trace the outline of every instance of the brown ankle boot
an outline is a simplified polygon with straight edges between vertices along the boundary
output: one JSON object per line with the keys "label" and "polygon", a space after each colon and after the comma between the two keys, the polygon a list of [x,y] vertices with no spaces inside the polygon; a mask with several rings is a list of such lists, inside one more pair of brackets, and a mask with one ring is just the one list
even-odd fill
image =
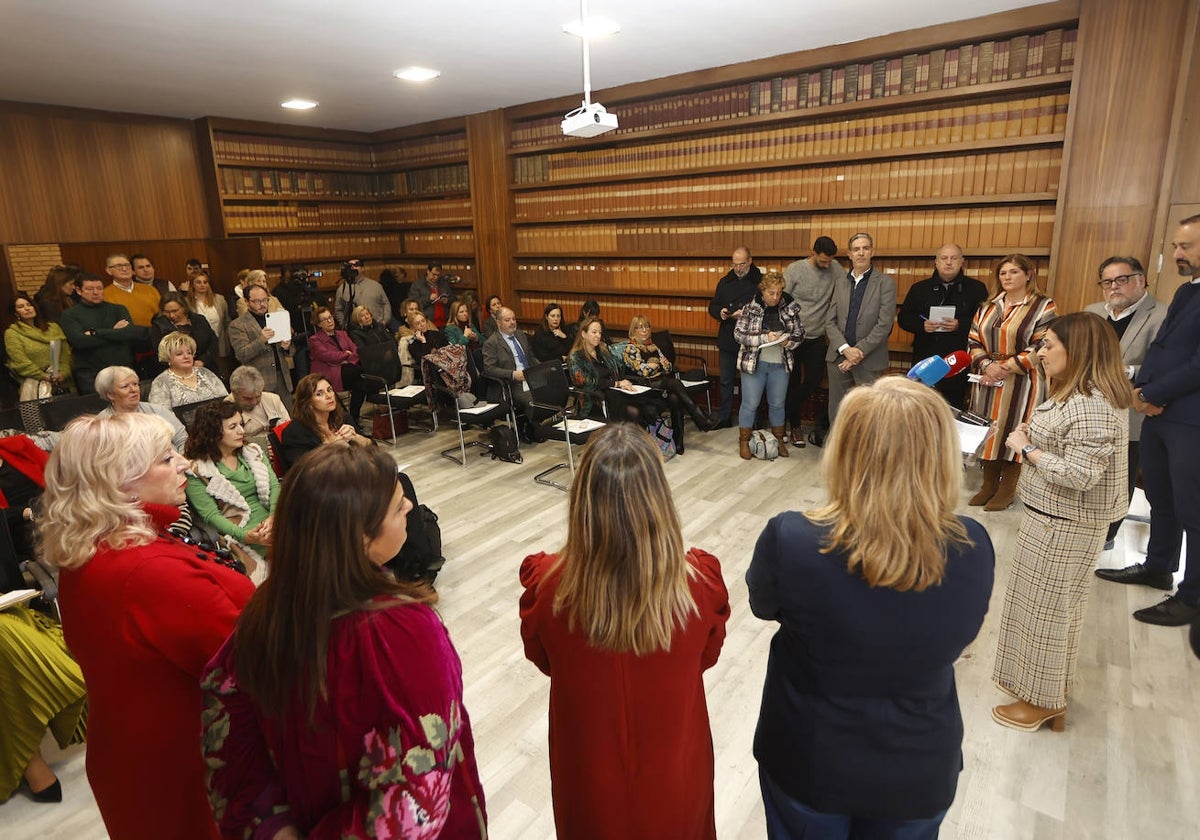
{"label": "brown ankle boot", "polygon": [[981,488],[967,503],[971,506],[978,506],[985,505],[995,494],[998,488],[1001,472],[1001,462],[997,460],[983,460],[983,467],[984,478]]}
{"label": "brown ankle boot", "polygon": [[772,433],[778,441],[778,453],[780,457],[789,457],[789,453],[787,447],[787,440],[784,426],[771,427]]}
{"label": "brown ankle boot", "polygon": [[997,491],[984,507],[984,511],[1000,511],[1009,507],[1015,501],[1017,484],[1021,470],[1021,463],[1004,461],[1002,465],[1001,477]]}
{"label": "brown ankle boot", "polygon": [[739,455],[744,460],[749,460],[753,458],[750,448],[749,443],[753,430],[749,428],[739,427]]}

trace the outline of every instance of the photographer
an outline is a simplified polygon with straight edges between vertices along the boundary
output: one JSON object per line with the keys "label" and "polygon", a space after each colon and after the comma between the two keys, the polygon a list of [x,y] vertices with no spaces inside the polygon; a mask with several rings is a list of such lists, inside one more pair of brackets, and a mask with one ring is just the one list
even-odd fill
{"label": "photographer", "polygon": [[357,305],[366,306],[371,312],[376,321],[385,325],[391,319],[392,311],[387,295],[379,282],[368,277],[362,273],[362,262],[358,259],[352,259],[343,264],[340,273],[342,280],[334,293],[334,312],[337,328],[346,329],[350,320],[350,314]]}
{"label": "photographer", "polygon": [[450,305],[454,298],[451,282],[458,280],[443,274],[442,266],[437,263],[430,263],[427,267],[425,277],[414,281],[407,297],[418,302],[427,319],[440,330],[445,327],[448,319]]}

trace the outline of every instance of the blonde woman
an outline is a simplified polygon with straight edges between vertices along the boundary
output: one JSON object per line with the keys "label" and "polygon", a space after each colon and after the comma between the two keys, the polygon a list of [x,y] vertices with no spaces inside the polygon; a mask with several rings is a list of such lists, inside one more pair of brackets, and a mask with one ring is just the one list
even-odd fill
{"label": "blonde woman", "polygon": [[[217,353],[221,365],[230,367],[233,354],[227,330],[230,319],[227,300],[221,295],[216,294],[212,288],[209,276],[202,272],[193,277],[186,298],[189,310],[204,317],[217,339]],[[222,370],[222,375],[227,375],[227,371]]]}
{"label": "blonde woman", "polygon": [[772,519],[759,537],[747,576],[750,605],[756,617],[782,625],[772,641],[754,746],[770,837],[933,837],[953,799],[962,762],[963,727],[952,664],[980,630],[993,586],[994,553],[987,533],[977,521],[954,515],[962,490],[960,445],[949,406],[935,390],[901,377],[887,377],[847,392],[823,454],[821,472],[829,494],[826,504],[806,512],[785,512]]}
{"label": "blonde woman", "polygon": [[147,398],[148,402],[173,408],[179,406],[227,396],[228,391],[217,375],[202,365],[196,364],[195,355],[197,345],[195,339],[183,332],[172,332],[163,337],[158,347],[158,360],[168,365],[167,369],[153,380]]}
{"label": "blonde woman", "polygon": [[283,306],[279,299],[272,294],[268,281],[266,272],[260,269],[250,270],[242,284],[242,292],[237,299],[236,307],[238,316],[244,315],[248,311],[247,300],[248,291],[253,287],[259,287],[268,291],[267,312],[281,311]]}
{"label": "blonde woman", "polygon": [[61,568],[59,601],[66,644],[83,672],[89,703],[87,775],[109,835],[114,838],[172,837],[182,840],[212,840],[219,835],[204,790],[205,765],[199,751],[201,695],[199,682],[205,666],[233,629],[238,615],[254,591],[251,581],[216,555],[179,541],[167,532],[184,500],[186,460],[172,447],[170,428],[159,419],[134,413],[108,418],[87,415],[69,423],[48,462],[40,532],[45,558]]}
{"label": "blonde woman", "polygon": [[1097,314],[1075,312],[1053,322],[1037,352],[1050,383],[1048,399],[1036,407],[1028,424],[1021,424],[1007,436],[1006,445],[1026,460],[1018,488],[1024,507],[1000,625],[994,681],[1017,701],[993,708],[993,720],[1010,728],[1033,731],[1049,721],[1056,732],[1065,728],[1067,694],[1072,686],[1080,632],[1092,576],[1109,524],[1127,513],[1128,411],[1134,400],[1115,333]]}
{"label": "blonde woman", "polygon": [[526,558],[521,567],[521,624],[526,656],[550,678],[550,760],[555,821],[559,837],[619,838],[638,837],[714,838],[713,752],[701,673],[717,662],[729,613],[728,596],[716,557],[695,548],[686,551],[658,447],[644,430],[631,424],[611,424],[594,435],[583,457],[569,499],[567,543],[558,555],[540,553]]}

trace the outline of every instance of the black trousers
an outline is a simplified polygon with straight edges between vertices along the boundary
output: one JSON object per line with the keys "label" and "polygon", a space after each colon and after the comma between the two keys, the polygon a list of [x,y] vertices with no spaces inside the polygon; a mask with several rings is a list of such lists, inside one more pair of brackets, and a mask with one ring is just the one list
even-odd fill
{"label": "black trousers", "polygon": [[[793,366],[790,375],[785,403],[788,420],[794,430],[801,426],[801,411],[804,404],[818,389],[825,374],[825,357],[828,343],[824,336],[805,340],[793,350]],[[828,428],[829,423],[827,415],[816,418],[818,428]]]}
{"label": "black trousers", "polygon": [[1196,426],[1165,420],[1160,417],[1147,417],[1142,430],[1140,451],[1145,491],[1151,506],[1150,536],[1145,565],[1152,572],[1174,572],[1178,569],[1184,534],[1188,536],[1185,574],[1176,594],[1188,604],[1200,604],[1200,504],[1200,447],[1196,446]]}

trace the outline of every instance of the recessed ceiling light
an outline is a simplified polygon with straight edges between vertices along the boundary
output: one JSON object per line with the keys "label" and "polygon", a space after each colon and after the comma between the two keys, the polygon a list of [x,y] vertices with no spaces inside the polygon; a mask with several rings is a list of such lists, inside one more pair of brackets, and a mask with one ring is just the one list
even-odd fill
{"label": "recessed ceiling light", "polygon": [[575,20],[563,25],[562,30],[567,33],[581,38],[585,35],[590,38],[596,38],[616,34],[621,30],[618,23],[610,19],[596,16],[589,16],[584,20]]}
{"label": "recessed ceiling light", "polygon": [[441,75],[440,71],[428,68],[416,66],[412,66],[395,71],[393,75],[396,78],[408,81],[418,82],[427,81],[437,78]]}
{"label": "recessed ceiling light", "polygon": [[309,110],[318,106],[318,102],[310,100],[297,98],[292,98],[281,103],[281,107],[294,110]]}

